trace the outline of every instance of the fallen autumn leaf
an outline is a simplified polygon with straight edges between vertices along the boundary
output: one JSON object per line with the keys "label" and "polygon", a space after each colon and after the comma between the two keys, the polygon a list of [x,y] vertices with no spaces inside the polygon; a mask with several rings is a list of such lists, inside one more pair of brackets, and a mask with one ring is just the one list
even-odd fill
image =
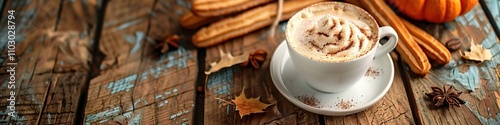
{"label": "fallen autumn leaf", "polygon": [[489,49],[487,49],[483,48],[481,44],[475,44],[473,41],[470,48],[470,52],[464,52],[464,55],[460,50],[460,55],[464,58],[470,60],[479,61],[483,62],[485,60],[491,60],[492,56],[492,55]]}
{"label": "fallen autumn leaf", "polygon": [[223,68],[228,67],[230,67],[236,64],[238,64],[247,61],[249,56],[249,52],[244,52],[242,55],[236,56],[233,57],[230,52],[226,53],[222,52],[223,51],[219,49],[220,55],[221,55],[220,60],[219,62],[214,62],[210,64],[211,67],[209,71],[205,71],[205,74],[208,75],[214,72],[216,72]]}
{"label": "fallen autumn leaf", "polygon": [[246,98],[246,96],[243,90],[239,96],[235,97],[235,99],[231,101],[236,105],[236,110],[238,110],[241,118],[243,118],[243,116],[248,115],[252,113],[262,113],[265,111],[262,111],[272,104],[267,104],[260,102],[260,97],[254,98]]}

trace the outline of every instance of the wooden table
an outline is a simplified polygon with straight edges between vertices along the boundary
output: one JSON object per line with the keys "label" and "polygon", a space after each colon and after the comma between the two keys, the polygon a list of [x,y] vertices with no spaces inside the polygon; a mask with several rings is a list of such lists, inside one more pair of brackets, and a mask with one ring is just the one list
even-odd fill
{"label": "wooden table", "polygon": [[[481,43],[484,47],[489,48],[494,56],[493,60],[480,63],[462,60],[458,52],[453,52],[453,60],[445,66],[433,68],[431,73],[426,77],[419,77],[411,73],[395,52],[391,53],[396,69],[394,81],[389,91],[377,104],[363,112],[343,117],[333,117],[314,114],[298,108],[283,97],[277,90],[271,80],[269,70],[269,61],[278,43],[272,43],[266,42],[268,27],[208,49],[194,48],[189,39],[195,31],[182,29],[179,24],[179,17],[190,9],[190,0],[112,0],[108,2],[102,2],[95,0],[1,0],[0,43],[2,53],[0,79],[3,81],[0,86],[0,124],[126,124],[211,124],[215,125],[224,124],[433,124],[500,124],[500,71],[499,40],[479,3],[471,12],[457,18],[455,22],[440,24],[416,23],[443,42],[453,38],[459,38],[463,43],[463,50],[467,50],[472,42]],[[268,52],[267,60],[259,70],[234,66],[206,76],[203,72],[208,69],[209,63],[220,60],[219,50],[237,55],[247,51],[263,49]],[[433,109],[432,102],[423,94],[431,91],[430,86],[441,86],[453,84],[457,90],[472,90],[460,96],[468,103],[460,107]],[[261,97],[261,101],[275,104],[265,109],[266,113],[254,114],[241,118],[233,105],[226,105],[216,98],[231,100],[244,89],[247,97]],[[181,47],[162,54],[154,49],[154,40],[165,33],[178,34],[181,38]],[[16,60],[10,62],[7,57],[7,15],[9,10],[14,10],[16,38]],[[8,89],[10,75],[8,71],[11,62],[16,62],[15,89]],[[17,117],[8,117],[10,112],[6,107],[10,105],[10,91],[15,91],[15,109],[18,113]],[[283,29],[287,22],[283,22],[278,26],[275,38],[280,43],[284,38]],[[71,39],[79,41],[75,46],[66,41]],[[74,53],[72,50],[87,54]],[[499,14],[492,18],[499,19]]]}

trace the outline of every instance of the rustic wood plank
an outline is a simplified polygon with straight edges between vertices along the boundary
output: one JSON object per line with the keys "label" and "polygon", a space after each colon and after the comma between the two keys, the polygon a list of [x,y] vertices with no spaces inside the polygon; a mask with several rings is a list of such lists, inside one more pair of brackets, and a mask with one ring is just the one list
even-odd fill
{"label": "rustic wood plank", "polygon": [[[16,56],[18,60],[13,61],[19,63],[16,67],[16,72],[15,89],[0,88],[2,92],[10,92],[11,90],[16,93],[15,98],[17,117],[9,117],[1,121],[0,123],[7,123],[36,124],[40,118],[40,114],[43,110],[46,95],[48,94],[49,84],[46,83],[52,83],[51,80],[52,73],[40,73],[43,66],[37,65],[43,63],[44,58],[41,58],[40,55],[45,54],[45,59],[50,58],[56,58],[57,51],[49,51],[42,49],[48,46],[48,42],[45,38],[45,32],[48,31],[53,30],[57,21],[57,13],[59,9],[59,0],[43,1],[32,1],[20,0],[12,1],[8,0],[3,12],[10,10],[15,10],[16,36]],[[7,30],[6,25],[2,25],[0,38],[7,39]],[[0,105],[5,106],[9,105],[9,103],[6,99],[10,97],[5,95],[2,93]],[[5,49],[7,44],[3,40],[0,44],[1,47],[2,57],[7,57]],[[2,63],[1,74],[7,76],[6,69],[6,61]],[[1,117],[5,118],[7,110],[2,112]],[[1,23],[6,24],[6,18],[2,18]]]}
{"label": "rustic wood plank", "polygon": [[[142,50],[144,46],[148,29],[149,21],[154,0],[141,1],[133,0],[127,1],[109,1],[106,9],[102,33],[102,37],[100,39],[99,47],[100,53],[102,53],[104,57],[103,62],[99,65],[103,74],[113,71],[131,62],[138,62],[141,58]],[[136,71],[140,69],[136,66],[129,70]]]}
{"label": "rustic wood plank", "polygon": [[[262,29],[239,38],[233,39],[215,47],[207,48],[206,67],[209,68],[208,64],[220,60],[219,49],[226,53],[230,53],[233,55],[239,55],[245,52],[250,52],[259,49],[267,50],[268,55],[266,61],[260,69],[256,70],[252,68],[243,68],[238,65],[228,68],[223,69],[218,72],[210,74],[207,79],[205,93],[204,112],[204,124],[214,125],[223,124],[319,124],[319,120],[318,115],[308,112],[297,107],[284,98],[275,87],[270,77],[269,68],[269,61],[277,45],[284,40],[284,27],[287,23],[281,23],[278,27],[275,38],[277,42],[273,42],[266,41],[268,28]],[[255,114],[241,118],[236,110],[234,105],[224,105],[223,101],[216,99],[215,97],[229,101],[240,94],[243,89],[245,89],[245,94],[249,97],[261,97],[260,100],[265,103],[272,103],[273,105],[267,108],[265,113]]]}
{"label": "rustic wood plank", "polygon": [[[79,51],[74,51],[75,53],[64,51],[58,48],[58,53],[56,56],[56,60],[52,72],[56,72],[58,73],[51,76],[50,87],[46,99],[43,112],[40,115],[39,124],[73,124],[73,121],[76,116],[76,110],[78,105],[84,105],[78,103],[78,101],[81,91],[87,91],[80,89],[87,77],[89,68],[83,69],[76,72],[70,72],[73,66],[89,67],[90,60],[78,60],[79,54],[84,54]],[[93,37],[91,32],[93,32],[90,26],[95,25],[95,14],[96,6],[92,4],[88,4],[84,1],[80,0],[74,1],[64,1],[61,6],[62,6],[59,19],[55,29],[59,33],[69,33],[74,32],[77,37],[82,38],[84,44],[85,43],[90,44]],[[49,42],[57,42],[52,39],[48,39]],[[83,56],[83,58],[89,59],[91,56]],[[92,49],[88,48],[87,52]]]}
{"label": "rustic wood plank", "polygon": [[[186,40],[190,36],[182,36],[189,33],[184,33],[178,24],[179,16],[172,12],[182,12],[187,11],[186,7],[181,7],[176,1],[162,0],[154,3],[154,0],[146,1],[111,1],[108,5],[106,14],[104,34],[101,42],[111,42],[100,44],[110,49],[115,49],[110,52],[115,59],[120,61],[113,62],[111,66],[104,64],[99,76],[92,79],[89,89],[89,94],[85,111],[85,124],[124,124],[128,123],[151,124],[191,124],[194,104],[194,88],[197,69],[196,60],[196,50],[186,48],[186,44],[181,43],[181,47],[177,49],[172,49],[166,53],[162,54],[154,48],[154,39],[162,38],[164,34],[169,33],[179,34],[181,37],[181,42]],[[127,55],[113,55],[121,52],[129,53]],[[132,41],[134,44],[127,43]],[[117,49],[121,47],[126,49]],[[110,55],[105,53],[106,57]]]}
{"label": "rustic wood plank", "polygon": [[[138,77],[138,73],[140,64],[140,56],[142,52],[142,43],[144,42],[144,38],[148,23],[147,20],[148,14],[143,12],[149,11],[153,4],[153,0],[149,0],[144,2],[134,1],[109,1],[106,8],[105,13],[104,24],[99,44],[99,51],[103,54],[104,58],[103,62],[100,65],[101,70],[98,77],[92,78],[89,87],[87,99],[87,104],[85,107],[85,124],[96,123],[106,123],[107,121],[126,122],[132,117],[130,116],[126,117],[125,121],[121,121],[113,118],[117,118],[125,113],[125,108],[134,110],[135,108],[132,101],[132,93],[127,93],[132,91]],[[131,58],[129,54],[136,55],[135,60],[127,62],[126,59]],[[135,21],[135,23],[130,23],[131,20],[143,20],[141,21]],[[113,113],[108,116],[102,113]],[[135,49],[132,51],[133,46]]]}
{"label": "rustic wood plank", "polygon": [[[413,96],[416,101],[416,106],[417,110],[413,110],[418,113],[421,119],[415,119],[424,124],[500,124],[500,104],[497,100],[500,98],[498,95],[499,89],[499,70],[500,58],[499,54],[500,48],[498,38],[494,33],[479,4],[472,11],[456,19],[456,22],[452,22],[441,25],[437,24],[428,24],[422,27],[440,40],[444,45],[449,39],[458,38],[464,43],[461,51],[468,50],[472,43],[482,44],[484,48],[489,48],[494,56],[493,60],[482,63],[467,61],[461,58],[458,51],[452,52],[452,61],[445,66],[441,67],[434,67],[431,72],[427,77],[420,77],[410,74],[410,84]],[[470,93],[464,92],[461,96],[467,103],[460,107],[453,107],[440,109],[434,108],[431,100],[423,94],[432,91],[430,86],[443,86],[443,84],[449,85],[453,84],[456,89],[460,91],[464,91],[468,89],[474,91]]]}
{"label": "rustic wood plank", "polygon": [[[165,37],[165,34],[176,34],[180,36],[180,47],[176,48],[171,46],[166,54],[160,54],[158,49],[154,49],[155,45],[150,41],[147,42],[144,49],[149,51],[144,51],[144,55],[149,55],[147,59],[143,60],[143,75],[148,74],[149,75],[145,82],[152,80],[158,84],[150,87],[146,85],[142,87],[147,88],[151,88],[155,86],[156,90],[154,99],[158,108],[155,113],[156,119],[158,124],[183,124],[181,125],[193,124],[193,115],[195,103],[195,84],[198,71],[197,56],[197,52],[188,41],[190,41],[192,31],[187,31],[180,27],[179,21],[182,14],[188,11],[190,0],[177,1],[167,0],[158,0],[155,6],[150,22],[150,29],[147,38],[154,39]],[[137,95],[133,98],[140,98],[140,95],[153,95],[154,92],[140,91],[140,89],[136,89]],[[161,72],[161,67],[167,68]],[[161,75],[165,73],[165,77]],[[164,97],[160,97],[163,93]]]}
{"label": "rustic wood plank", "polygon": [[76,117],[75,114],[76,108],[79,104],[77,102],[81,89],[79,89],[84,82],[87,76],[87,72],[82,72],[80,73],[75,73],[55,74],[50,77],[52,77],[50,86],[45,107],[45,109],[42,113],[40,121],[40,124],[73,124],[73,118]]}
{"label": "rustic wood plank", "polygon": [[396,54],[392,51],[391,56],[395,65],[394,79],[391,87],[384,97],[376,104],[366,110],[352,115],[340,117],[325,117],[326,124],[336,125],[337,124],[345,124],[349,125],[354,124],[415,124],[413,119],[412,112],[409,105],[408,98],[405,93],[406,93],[404,84],[402,78],[400,74],[400,70],[398,66],[398,59]]}
{"label": "rustic wood plank", "polygon": [[59,20],[57,29],[58,31],[62,31],[73,30],[82,33],[82,36],[89,35],[93,35],[92,33],[94,29],[93,29],[96,24],[96,13],[97,7],[96,3],[89,2],[93,0],[70,0],[68,1],[64,1],[64,3],[61,12],[60,20]]}
{"label": "rustic wood plank", "polygon": [[[39,6],[44,5],[51,8],[39,7],[31,13],[37,13],[46,14],[34,19],[28,24],[19,24],[22,26],[33,27],[39,29],[31,34],[27,35],[28,39],[18,45],[25,55],[20,55],[26,59],[18,61],[21,63],[27,62],[32,65],[27,68],[26,72],[16,72],[27,76],[23,76],[30,80],[27,86],[22,85],[25,89],[19,90],[19,94],[27,93],[26,96],[38,97],[30,100],[36,101],[30,104],[42,103],[32,109],[32,115],[37,117],[28,118],[27,120],[42,124],[72,124],[73,119],[76,107],[78,105],[77,100],[80,93],[80,87],[87,75],[87,72],[68,73],[66,69],[75,65],[66,61],[67,56],[75,56],[64,52],[60,53],[61,49],[57,42],[68,42],[66,41],[56,41],[57,38],[48,37],[48,33],[59,27],[59,33],[63,33],[71,31],[76,31],[80,37],[88,37],[88,31],[79,30],[79,25],[75,25],[86,20],[81,16],[74,12],[83,12],[82,7],[78,7],[80,1],[67,1],[64,3],[59,3],[59,0],[53,0],[48,3],[41,1],[35,1],[31,4]],[[42,23],[52,17],[54,23],[50,26],[42,25],[38,26],[33,24]],[[67,11],[59,13],[57,12],[60,8],[58,7],[64,7]],[[57,13],[64,19],[58,21]],[[80,20],[70,20],[67,18],[75,18],[77,16]],[[36,89],[35,93],[30,93],[31,89]],[[85,6],[84,9],[93,9],[89,6]],[[55,74],[52,72],[59,72],[63,74]],[[28,48],[25,53],[24,48]],[[85,63],[79,65],[89,65]],[[88,38],[85,42],[89,43]],[[90,19],[91,16],[86,15]],[[23,68],[22,64],[19,68]],[[27,124],[31,124],[29,121]]]}

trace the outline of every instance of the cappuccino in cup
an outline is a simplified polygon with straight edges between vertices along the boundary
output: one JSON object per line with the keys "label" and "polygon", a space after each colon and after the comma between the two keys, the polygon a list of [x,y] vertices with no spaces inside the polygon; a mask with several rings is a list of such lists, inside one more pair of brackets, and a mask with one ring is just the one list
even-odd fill
{"label": "cappuccino in cup", "polygon": [[[309,6],[298,12],[289,20],[285,33],[289,53],[294,65],[300,72],[301,76],[307,84],[316,89],[325,92],[341,92],[347,90],[359,80],[369,68],[374,57],[387,54],[394,49],[397,43],[397,35],[393,28],[388,26],[379,28],[377,22],[364,10],[354,5],[341,2],[324,2]],[[389,41],[385,44],[380,46],[378,43],[379,39],[384,36],[390,36]]]}
{"label": "cappuccino in cup", "polygon": [[376,45],[376,40],[377,36],[374,35],[370,26],[366,21],[360,19],[355,13],[341,9],[336,10],[327,8],[330,6],[317,6],[317,9],[325,9],[325,11],[301,11],[299,17],[294,20],[296,25],[290,32],[289,42],[291,46],[301,54],[317,61],[326,62],[343,62],[355,59],[364,55]]}

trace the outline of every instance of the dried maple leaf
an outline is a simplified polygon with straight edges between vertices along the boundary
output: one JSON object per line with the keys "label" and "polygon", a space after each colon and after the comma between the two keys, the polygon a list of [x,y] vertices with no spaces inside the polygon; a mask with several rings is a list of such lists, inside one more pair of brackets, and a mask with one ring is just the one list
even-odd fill
{"label": "dried maple leaf", "polygon": [[461,51],[460,54],[463,58],[470,60],[480,61],[483,62],[485,60],[491,60],[492,56],[492,55],[489,49],[487,49],[483,48],[481,44],[475,44],[473,41],[470,48],[471,51],[469,52],[464,52],[464,54],[463,55]]}
{"label": "dried maple leaf", "polygon": [[265,111],[262,111],[272,104],[267,104],[260,102],[260,97],[254,98],[246,98],[246,96],[243,90],[239,96],[235,97],[235,99],[231,101],[236,105],[236,110],[238,110],[241,118],[243,118],[243,116],[248,115],[252,113],[262,113]]}
{"label": "dried maple leaf", "polygon": [[219,50],[221,57],[219,62],[214,62],[210,64],[211,66],[210,70],[209,71],[205,71],[205,74],[208,75],[214,72],[216,72],[223,68],[228,67],[230,67],[236,64],[238,64],[244,62],[248,60],[249,54],[250,53],[246,52],[241,55],[233,57],[230,53],[226,53],[222,52],[223,51],[219,49]]}

